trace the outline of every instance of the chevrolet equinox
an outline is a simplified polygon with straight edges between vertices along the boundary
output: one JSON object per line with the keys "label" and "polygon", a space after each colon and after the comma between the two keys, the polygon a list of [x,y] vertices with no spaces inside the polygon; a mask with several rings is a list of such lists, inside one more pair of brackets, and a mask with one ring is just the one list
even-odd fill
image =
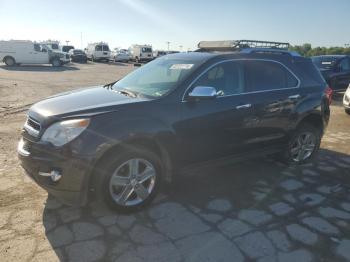
{"label": "chevrolet equinox", "polygon": [[288,43],[240,40],[236,41],[201,41],[196,52],[172,54],[158,58],[134,71],[118,81],[110,84],[63,93],[34,104],[29,110],[18,147],[18,154],[23,168],[32,179],[51,194],[65,203],[73,205],[84,205],[92,198],[103,201],[118,211],[133,211],[152,201],[158,191],[162,181],[169,182],[181,167],[221,159],[242,158],[255,155],[278,155],[287,164],[301,164],[311,159],[317,152],[329,119],[330,89],[311,60],[288,50]]}

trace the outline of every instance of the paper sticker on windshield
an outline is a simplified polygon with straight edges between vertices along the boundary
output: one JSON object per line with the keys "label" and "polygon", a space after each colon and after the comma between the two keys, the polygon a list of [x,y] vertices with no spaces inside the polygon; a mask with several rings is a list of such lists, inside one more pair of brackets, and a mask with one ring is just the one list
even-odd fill
{"label": "paper sticker on windshield", "polygon": [[187,70],[192,68],[193,66],[193,64],[173,64],[170,68],[170,69],[177,70]]}

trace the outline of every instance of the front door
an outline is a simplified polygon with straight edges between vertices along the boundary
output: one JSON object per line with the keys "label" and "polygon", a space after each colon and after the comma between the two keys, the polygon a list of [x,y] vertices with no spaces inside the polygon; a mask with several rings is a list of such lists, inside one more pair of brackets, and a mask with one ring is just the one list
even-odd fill
{"label": "front door", "polygon": [[[228,155],[245,152],[245,141],[250,139],[252,108],[249,96],[244,94],[244,74],[242,61],[230,61],[228,62],[223,62],[206,70],[191,87],[185,95],[184,101],[181,106],[184,120],[177,125],[177,133],[180,138],[182,151],[182,160],[189,165],[189,159],[194,162],[203,161]],[[207,99],[189,100],[188,95],[196,86],[207,86],[214,87],[217,92],[217,98]]]}
{"label": "front door", "polygon": [[43,64],[45,64],[49,63],[49,57],[48,50],[44,47],[38,44],[34,44],[34,49],[31,55],[31,61],[27,63]]}

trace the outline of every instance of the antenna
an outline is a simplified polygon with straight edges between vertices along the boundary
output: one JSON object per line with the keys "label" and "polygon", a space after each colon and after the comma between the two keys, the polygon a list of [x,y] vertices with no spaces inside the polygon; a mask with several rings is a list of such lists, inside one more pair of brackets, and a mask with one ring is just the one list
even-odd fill
{"label": "antenna", "polygon": [[168,51],[169,51],[170,43],[172,43],[168,41],[166,42]]}

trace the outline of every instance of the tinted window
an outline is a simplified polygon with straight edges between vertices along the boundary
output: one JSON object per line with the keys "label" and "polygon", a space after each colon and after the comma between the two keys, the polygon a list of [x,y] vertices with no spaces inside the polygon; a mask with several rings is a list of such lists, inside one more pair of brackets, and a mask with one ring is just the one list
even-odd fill
{"label": "tinted window", "polygon": [[95,47],[95,51],[102,51],[102,46],[100,45],[96,45]]}
{"label": "tinted window", "polygon": [[341,71],[349,71],[350,69],[350,60],[347,58],[346,58],[342,60],[341,61],[339,65]]}
{"label": "tinted window", "polygon": [[275,62],[265,61],[246,61],[246,77],[248,85],[249,91],[258,91],[269,90],[280,89],[297,86],[298,82],[296,78],[284,67],[280,64]]}
{"label": "tinted window", "polygon": [[244,92],[244,75],[243,66],[242,62],[226,62],[218,65],[212,68],[199,78],[193,86],[207,86],[214,87],[217,91],[218,96],[223,96],[227,95],[238,94]]}
{"label": "tinted window", "polygon": [[101,46],[103,47],[103,51],[109,51],[109,47],[106,45]]}

